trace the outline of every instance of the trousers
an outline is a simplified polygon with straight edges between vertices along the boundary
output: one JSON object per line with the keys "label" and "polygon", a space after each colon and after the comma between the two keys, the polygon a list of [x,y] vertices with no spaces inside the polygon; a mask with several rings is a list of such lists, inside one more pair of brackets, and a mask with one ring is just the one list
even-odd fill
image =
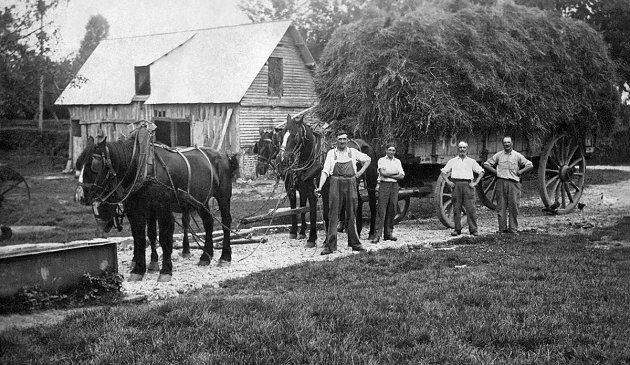
{"label": "trousers", "polygon": [[[329,198],[329,221],[326,240],[324,243],[324,248],[328,248],[331,252],[337,250],[337,226],[339,219],[339,214],[342,206],[345,210],[346,218],[349,222],[355,222],[355,216],[358,204],[358,199],[356,187],[356,177],[339,177],[334,175],[330,177]],[[347,224],[348,244],[351,247],[357,247],[361,245],[355,224]]]}
{"label": "trousers", "polygon": [[453,193],[453,210],[455,231],[461,232],[462,227],[461,222],[461,216],[462,204],[466,210],[469,232],[473,233],[477,231],[475,199],[475,190],[469,186],[469,181],[456,181]]}
{"label": "trousers", "polygon": [[379,195],[378,199],[377,222],[375,236],[378,239],[383,232],[385,238],[393,236],[394,219],[396,212],[396,206],[398,202],[399,184],[395,182],[380,181],[379,186]]}
{"label": "trousers", "polygon": [[[517,218],[519,213],[518,203],[521,195],[521,186],[520,182],[508,179],[497,178],[496,188],[497,198],[497,211],[499,231],[504,232],[504,231],[517,232],[518,230],[518,222]],[[508,221],[508,213],[509,215],[509,224]]]}

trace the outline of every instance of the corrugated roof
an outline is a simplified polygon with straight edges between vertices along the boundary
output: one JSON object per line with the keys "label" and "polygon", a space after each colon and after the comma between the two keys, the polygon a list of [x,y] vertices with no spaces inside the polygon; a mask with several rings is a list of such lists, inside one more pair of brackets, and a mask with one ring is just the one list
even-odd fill
{"label": "corrugated roof", "polygon": [[56,101],[57,105],[116,104],[129,104],[135,94],[134,66],[150,66],[151,94],[145,103],[150,104],[192,103],[238,103],[241,99],[285,33],[289,31],[298,45],[306,64],[314,64],[313,59],[299,34],[289,21],[282,21],[215,28],[192,31],[106,40],[101,42],[77,75],[86,79],[79,87],[68,86]]}

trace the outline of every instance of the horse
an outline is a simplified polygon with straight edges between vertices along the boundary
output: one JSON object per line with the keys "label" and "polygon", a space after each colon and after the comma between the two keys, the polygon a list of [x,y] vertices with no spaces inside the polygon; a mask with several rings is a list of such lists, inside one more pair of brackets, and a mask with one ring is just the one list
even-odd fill
{"label": "horse", "polygon": [[[328,150],[326,142],[312,131],[312,128],[303,122],[303,117],[292,118],[287,115],[287,123],[282,132],[278,133],[273,130],[260,130],[260,139],[254,146],[254,153],[258,154],[256,169],[257,174],[262,175],[266,174],[269,166],[274,164],[281,168],[279,174],[283,176],[288,169],[296,175],[285,177],[285,187],[290,200],[295,194],[295,190],[301,188],[305,191],[300,190],[300,196],[310,200],[310,181],[302,182],[305,176],[310,179],[314,173],[313,191],[318,181],[326,154]],[[369,204],[371,213],[369,239],[374,237],[376,217],[376,187],[378,175],[374,150],[368,143],[360,139],[356,139],[349,142],[350,146],[356,148],[369,155],[373,161],[364,174],[365,184],[368,190]],[[329,182],[328,179],[322,190],[323,216],[326,229],[328,225],[328,190]],[[363,201],[359,193],[359,203],[357,209],[357,230],[360,234],[362,228],[362,215]],[[280,148],[286,137],[285,153],[289,156],[293,154],[293,161],[281,163]],[[290,238],[296,238],[297,226],[297,218],[293,217]],[[305,214],[302,214],[302,220],[301,237],[303,237],[306,229]],[[315,226],[315,220],[311,219],[311,232]],[[305,174],[306,166],[310,166],[310,171]],[[312,247],[310,243],[315,242],[313,238],[306,246]],[[343,217],[339,221],[345,223]],[[304,201],[300,206],[306,206]],[[288,184],[294,182],[300,184]]]}
{"label": "horse", "polygon": [[[300,207],[305,207],[307,200],[309,205],[310,229],[306,247],[315,247],[317,236],[317,202],[318,198],[315,192],[316,184],[324,162],[321,158],[321,149],[322,137],[314,134],[311,128],[302,123],[297,123],[287,114],[287,122],[280,135],[275,138],[277,144],[282,137],[282,143],[277,152],[275,160],[278,176],[283,178],[291,209],[296,208],[297,202],[296,192],[299,192],[300,200]],[[291,226],[289,238],[306,239],[306,213],[301,213],[301,224],[299,236],[297,230],[297,215],[291,215]],[[300,147],[299,151],[293,151],[295,146],[286,146],[287,138],[297,143]],[[326,225],[328,221],[327,209],[323,213]],[[261,166],[261,157],[259,153],[258,165]],[[327,193],[322,199],[327,202]],[[303,117],[298,120],[302,122]]]}
{"label": "horse", "polygon": [[[213,256],[212,234],[213,218],[207,207],[208,200],[212,197],[216,199],[220,212],[224,235],[222,253],[218,262],[219,266],[231,263],[230,229],[231,223],[230,203],[232,192],[231,180],[238,167],[236,156],[229,157],[224,153],[205,147],[196,147],[183,150],[172,150],[164,146],[155,145],[143,154],[139,137],[110,143],[105,139],[98,143],[88,144],[77,160],[76,167],[81,173],[79,201],[86,205],[97,203],[108,205],[123,203],[124,213],[129,220],[134,240],[134,266],[128,281],[140,281],[146,272],[146,260],[145,256],[146,242],[145,229],[151,220],[157,220],[159,227],[159,239],[163,255],[159,281],[169,281],[172,276],[172,263],[171,259],[174,225],[173,212],[197,211],[205,228],[205,244],[198,265],[209,266]],[[104,214],[112,209],[103,209]]]}

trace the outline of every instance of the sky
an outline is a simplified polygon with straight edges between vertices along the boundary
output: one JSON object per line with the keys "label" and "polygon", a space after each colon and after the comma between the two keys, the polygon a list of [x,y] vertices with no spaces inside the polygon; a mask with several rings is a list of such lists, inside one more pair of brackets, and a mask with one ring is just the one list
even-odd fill
{"label": "sky", "polygon": [[[91,15],[100,14],[106,18],[110,26],[109,38],[187,30],[229,25],[249,23],[249,19],[240,10],[237,6],[238,0],[68,0],[59,0],[60,4],[50,15],[50,19],[58,29],[58,43],[54,45],[52,58],[62,59],[78,51],[81,41],[85,34],[85,27]],[[18,4],[25,0],[0,0],[1,5]]]}

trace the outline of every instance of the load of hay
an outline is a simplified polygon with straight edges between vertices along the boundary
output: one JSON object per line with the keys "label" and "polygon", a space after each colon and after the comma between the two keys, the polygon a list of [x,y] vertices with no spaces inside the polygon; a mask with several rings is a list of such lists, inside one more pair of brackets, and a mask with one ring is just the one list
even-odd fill
{"label": "load of hay", "polygon": [[600,35],[585,23],[534,9],[508,4],[489,7],[468,4],[461,1],[444,2],[442,6],[427,5],[399,19],[377,16],[341,27],[334,34],[323,53],[316,75],[316,89],[321,100],[316,112],[322,120],[335,121],[361,136],[387,140],[410,141],[462,133],[484,134],[493,131],[523,134],[531,138],[541,139],[563,128],[578,135],[586,131],[597,132],[612,126],[619,106],[619,95],[615,85],[615,67],[608,54],[607,47]]}

